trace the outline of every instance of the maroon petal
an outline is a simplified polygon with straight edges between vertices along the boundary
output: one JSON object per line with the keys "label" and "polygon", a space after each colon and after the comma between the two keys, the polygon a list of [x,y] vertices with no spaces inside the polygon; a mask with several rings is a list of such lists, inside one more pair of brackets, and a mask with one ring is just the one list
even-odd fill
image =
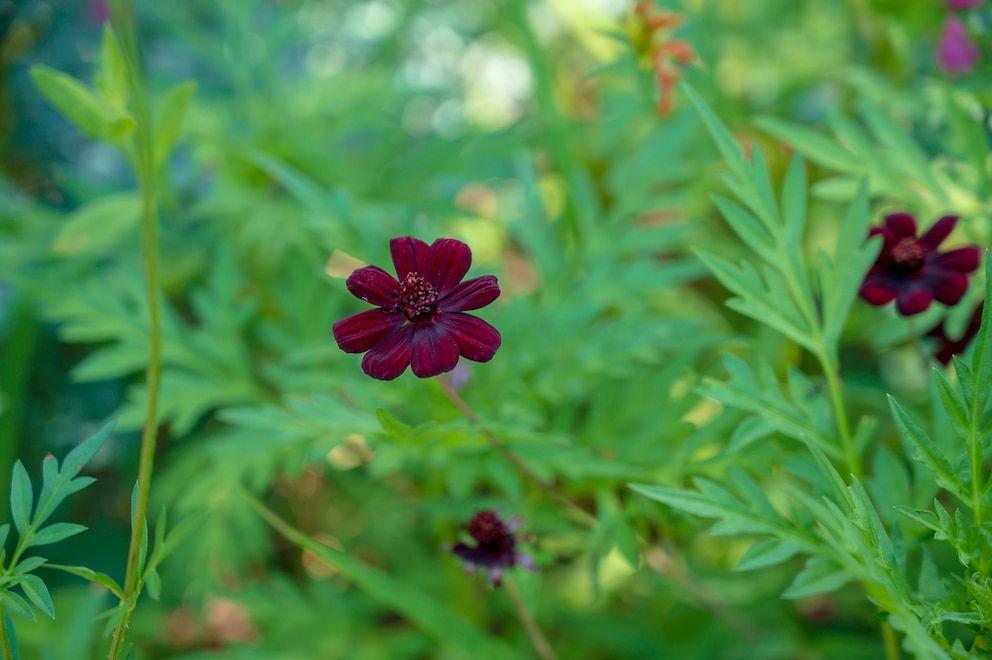
{"label": "maroon petal", "polygon": [[939,278],[932,281],[932,285],[933,296],[940,302],[947,305],[954,305],[958,303],[966,292],[968,287],[968,283],[967,276],[958,272],[947,272],[941,274]]}
{"label": "maroon petal", "polygon": [[396,303],[395,294],[399,286],[397,280],[384,270],[376,266],[367,266],[354,271],[347,280],[347,289],[356,297],[374,305],[388,307]]}
{"label": "maroon petal", "polygon": [[887,304],[895,298],[898,291],[898,283],[891,282],[891,278],[881,269],[877,266],[873,266],[869,271],[859,292],[862,298],[870,304],[877,306],[882,306]]}
{"label": "maroon petal", "polygon": [[416,323],[411,325],[414,329],[411,340],[410,355],[410,361],[413,372],[417,377],[426,378],[450,371],[456,366],[459,355],[459,347],[454,337],[449,334],[446,330],[436,323]]}
{"label": "maroon petal", "polygon": [[408,236],[391,239],[390,248],[393,263],[398,277],[402,279],[409,273],[420,273],[424,259],[429,247],[423,240]]}
{"label": "maroon petal", "polygon": [[444,296],[448,292],[455,288],[468,271],[471,265],[471,251],[468,245],[455,239],[437,239],[430,247],[423,262],[421,273],[433,286],[440,296]]}
{"label": "maroon petal", "polygon": [[949,215],[941,218],[920,238],[921,242],[932,249],[936,249],[947,237],[953,230],[958,219],[958,216]]}
{"label": "maroon petal", "polygon": [[903,289],[898,292],[896,306],[898,313],[904,316],[914,315],[922,312],[929,308],[933,300],[933,295],[927,287],[923,286],[911,286]]}
{"label": "maroon petal", "polygon": [[335,339],[342,351],[350,353],[361,353],[371,349],[401,327],[406,320],[405,315],[399,312],[378,308],[365,311],[338,321],[332,328]]}
{"label": "maroon petal", "polygon": [[497,278],[493,276],[483,276],[460,283],[443,298],[439,302],[439,310],[446,312],[459,312],[479,309],[489,304],[499,297],[500,291]]}
{"label": "maroon petal", "polygon": [[414,325],[408,324],[395,332],[384,341],[369,351],[362,360],[362,367],[366,374],[380,380],[392,380],[402,374],[410,363],[411,357],[411,343]]}
{"label": "maroon petal", "polygon": [[979,267],[980,263],[980,252],[978,248],[974,246],[966,247],[939,254],[932,257],[928,265],[932,267],[937,267],[943,270],[947,270],[958,271],[964,273],[971,273]]}
{"label": "maroon petal", "polygon": [[896,213],[885,216],[885,228],[891,231],[896,240],[908,236],[916,236],[917,228],[916,222],[913,216],[907,213]]}
{"label": "maroon petal", "polygon": [[460,354],[466,358],[478,362],[485,362],[491,360],[501,345],[501,335],[495,328],[488,323],[476,317],[461,313],[442,313],[436,317],[435,322],[443,327],[455,340]]}

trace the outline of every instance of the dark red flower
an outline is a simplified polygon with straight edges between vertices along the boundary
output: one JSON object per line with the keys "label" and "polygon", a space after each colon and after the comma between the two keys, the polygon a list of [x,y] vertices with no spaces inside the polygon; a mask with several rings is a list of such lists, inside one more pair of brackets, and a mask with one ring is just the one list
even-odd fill
{"label": "dark red flower", "polygon": [[958,340],[953,340],[947,335],[944,320],[927,332],[925,336],[937,339],[936,350],[933,358],[945,365],[949,364],[954,355],[961,356],[980,329],[984,305],[984,301],[976,307],[962,336]]}
{"label": "dark red flower", "polygon": [[500,333],[488,323],[463,312],[481,308],[494,301],[500,293],[496,276],[484,276],[461,282],[471,265],[471,250],[466,244],[454,239],[437,239],[431,246],[414,237],[399,237],[389,241],[392,258],[399,281],[378,266],[368,266],[355,270],[347,279],[347,287],[354,296],[379,307],[346,318],[334,324],[333,333],[340,348],[349,353],[367,352],[362,361],[362,368],[368,375],[381,380],[396,379],[409,365],[416,376],[426,378],[450,371],[456,366],[459,356],[478,362],[490,361],[502,343]]}
{"label": "dark red flower", "polygon": [[487,572],[487,577],[494,586],[500,586],[504,572],[518,565],[536,572],[536,568],[528,554],[516,550],[518,540],[514,534],[522,525],[522,519],[515,517],[504,523],[496,511],[479,511],[468,524],[468,532],[476,544],[458,543],[448,549],[464,561],[465,570],[471,573],[481,568]]}
{"label": "dark red flower", "polygon": [[896,300],[897,311],[905,317],[925,311],[935,299],[947,305],[957,304],[966,291],[968,284],[967,275],[978,267],[980,259],[978,247],[970,246],[943,253],[937,251],[938,246],[952,231],[957,221],[957,216],[944,216],[921,237],[917,238],[917,226],[913,217],[905,212],[886,216],[884,226],[871,228],[869,236],[881,235],[884,241],[878,258],[867,274],[859,294],[870,304],[880,306]]}

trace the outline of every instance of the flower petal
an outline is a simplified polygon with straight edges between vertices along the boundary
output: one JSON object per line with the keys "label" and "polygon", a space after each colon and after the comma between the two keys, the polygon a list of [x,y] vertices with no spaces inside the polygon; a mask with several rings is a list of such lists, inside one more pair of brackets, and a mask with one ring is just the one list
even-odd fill
{"label": "flower petal", "polygon": [[348,353],[361,353],[369,350],[377,345],[401,327],[406,320],[405,315],[399,312],[378,308],[365,311],[338,321],[332,328],[335,339],[341,349]]}
{"label": "flower petal", "polygon": [[895,239],[911,236],[915,236],[917,232],[917,225],[913,216],[907,213],[896,213],[885,216],[885,228],[892,232]]}
{"label": "flower petal", "polygon": [[966,247],[935,255],[929,262],[928,267],[937,267],[944,270],[950,270],[965,273],[970,273],[974,271],[979,267],[981,258],[979,249],[974,246]]}
{"label": "flower petal", "polygon": [[413,372],[417,377],[426,378],[450,371],[456,366],[459,355],[459,347],[454,337],[438,324],[434,322],[410,324],[414,329],[411,340],[410,361]]}
{"label": "flower petal", "polygon": [[917,284],[901,289],[898,293],[896,303],[897,312],[904,316],[911,316],[922,312],[929,308],[933,300],[933,295],[928,287]]}
{"label": "flower petal", "polygon": [[940,302],[947,305],[954,305],[958,303],[967,291],[968,285],[968,280],[966,275],[955,271],[940,273],[939,279],[935,276],[931,283],[931,287],[934,297]]}
{"label": "flower petal", "polygon": [[367,266],[356,270],[348,277],[346,285],[349,291],[356,297],[377,306],[390,307],[396,303],[395,294],[399,287],[398,281],[384,270],[376,266]]}
{"label": "flower petal", "polygon": [[958,219],[958,216],[951,215],[940,218],[920,239],[923,244],[932,249],[936,249],[947,237],[953,230]]}
{"label": "flower petal", "polygon": [[871,268],[866,276],[859,293],[864,300],[873,305],[878,306],[886,305],[894,299],[899,289],[899,282],[893,282],[891,276],[877,265]]}
{"label": "flower petal", "polygon": [[441,297],[456,287],[468,271],[471,265],[471,251],[468,245],[455,239],[437,239],[430,247],[422,264],[421,274],[430,282]]}
{"label": "flower petal", "polygon": [[380,380],[392,380],[402,374],[410,363],[411,355],[411,341],[413,333],[413,325],[409,324],[402,327],[391,335],[387,339],[370,350],[362,360],[362,367],[366,374]]}
{"label": "flower petal", "polygon": [[484,276],[468,280],[457,285],[443,298],[439,302],[438,308],[445,312],[459,312],[479,309],[493,302],[500,294],[497,277],[493,276]]}
{"label": "flower petal", "polygon": [[501,335],[495,328],[488,323],[476,317],[462,313],[440,313],[435,318],[435,323],[443,328],[457,343],[458,350],[465,358],[478,362],[485,362],[491,360],[501,345]]}
{"label": "flower petal", "polygon": [[410,272],[421,273],[423,261],[429,247],[424,241],[409,236],[390,239],[390,250],[394,266],[398,277],[402,279]]}

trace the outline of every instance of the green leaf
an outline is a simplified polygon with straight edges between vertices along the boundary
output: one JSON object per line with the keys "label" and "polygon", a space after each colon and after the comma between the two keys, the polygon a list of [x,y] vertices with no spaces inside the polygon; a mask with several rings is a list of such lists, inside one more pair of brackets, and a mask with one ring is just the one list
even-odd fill
{"label": "green leaf", "polygon": [[376,408],[376,414],[384,430],[395,439],[400,440],[404,440],[409,439],[412,435],[412,427],[397,420],[389,413],[381,408]]}
{"label": "green leaf", "polygon": [[785,246],[790,249],[790,255],[800,256],[802,247],[802,240],[806,225],[807,207],[807,184],[805,164],[800,156],[796,153],[791,162],[783,185],[781,205],[785,228]]}
{"label": "green leaf", "polygon": [[3,611],[4,620],[6,624],[10,640],[11,660],[19,660],[19,646],[17,642],[16,631],[14,624],[7,611]]}
{"label": "green leaf", "polygon": [[117,39],[110,25],[106,24],[103,31],[102,39],[99,71],[94,80],[95,85],[101,92],[106,105],[120,113],[124,113],[127,107],[129,82],[127,67]]}
{"label": "green leaf", "polygon": [[924,431],[914,423],[905,411],[895,400],[892,396],[888,395],[890,406],[900,435],[907,447],[911,452],[913,459],[921,463],[933,473],[940,486],[957,497],[962,501],[968,501],[967,486],[963,487],[959,484],[959,479],[946,457]]}
{"label": "green leaf", "polygon": [[[10,529],[10,523],[6,523],[0,526],[0,548],[1,550],[4,546],[8,537]],[[0,561],[0,565],[2,565],[2,561]]]}
{"label": "green leaf", "polygon": [[40,546],[55,543],[87,530],[85,526],[78,524],[61,522],[53,524],[41,529],[32,536],[28,547]]}
{"label": "green leaf", "polygon": [[52,454],[47,454],[42,463],[43,481],[41,490],[38,497],[39,509],[42,509],[42,503],[47,502],[51,497],[58,485],[59,470],[58,461]]}
{"label": "green leaf", "polygon": [[27,532],[30,526],[33,500],[33,493],[30,479],[21,461],[17,460],[14,466],[11,487],[11,496],[10,501],[13,521],[19,533],[23,537]]}
{"label": "green leaf", "polygon": [[824,556],[813,556],[808,561],[805,567],[797,576],[790,586],[781,596],[787,599],[798,599],[820,594],[830,593],[841,587],[853,577],[846,570]]}
{"label": "green leaf", "polygon": [[750,180],[749,166],[743,157],[743,149],[711,109],[696,93],[687,83],[681,83],[681,88],[692,101],[713,139],[721,155],[737,179],[741,181],[746,181]]}
{"label": "green leaf", "polygon": [[38,577],[34,575],[25,575],[22,579],[19,585],[29,600],[45,614],[54,619],[54,607],[48,590],[44,582]]}
{"label": "green leaf", "polygon": [[70,566],[45,563],[44,567],[75,575],[83,578],[89,581],[106,587],[119,599],[123,599],[123,591],[113,578],[106,574],[97,572],[85,567],[79,566]]}
{"label": "green leaf", "polygon": [[[985,261],[985,305],[983,311],[979,333],[975,339],[970,362],[970,373],[966,375],[959,372],[960,377],[973,418],[977,416],[985,407],[988,401],[992,380],[992,341],[990,337],[992,333],[992,256],[986,250]],[[965,378],[970,376],[970,381],[968,389],[964,387]],[[974,394],[967,396],[970,389]]]}
{"label": "green leaf", "polygon": [[66,218],[53,243],[53,250],[57,253],[68,256],[86,254],[99,256],[109,253],[127,233],[138,226],[142,210],[142,200],[138,193],[129,191],[100,197],[83,205]]}
{"label": "green leaf", "polygon": [[157,571],[153,567],[145,575],[145,585],[148,595],[155,601],[159,601],[161,596],[161,579]]}
{"label": "green leaf", "polygon": [[96,139],[103,139],[106,133],[108,120],[106,111],[92,92],[78,80],[68,75],[45,66],[40,65],[31,68],[30,74],[35,84],[48,101],[78,128],[83,132]]}
{"label": "green leaf", "polygon": [[755,122],[759,127],[780,138],[800,152],[809,159],[827,168],[841,172],[861,172],[861,162],[857,155],[844,148],[830,138],[811,130],[770,117],[760,117]]}
{"label": "green leaf", "polygon": [[36,618],[30,606],[18,595],[10,591],[0,591],[0,601],[3,605],[5,610],[11,613],[31,621],[36,621]]}
{"label": "green leaf", "polygon": [[174,147],[189,105],[197,87],[196,81],[187,81],[171,88],[163,99],[159,106],[155,122],[154,137],[154,150],[156,165],[165,162]]}
{"label": "green leaf", "polygon": [[81,469],[99,450],[111,433],[117,420],[111,420],[71,451],[67,455],[63,461],[62,474],[66,474],[73,475]]}
{"label": "green leaf", "polygon": [[794,542],[775,539],[768,539],[758,542],[751,546],[740,559],[734,569],[736,571],[752,570],[779,564],[790,559],[804,550],[801,546]]}
{"label": "green leaf", "polygon": [[19,562],[12,572],[13,576],[19,576],[24,575],[47,563],[47,559],[37,556],[32,556],[24,559]]}

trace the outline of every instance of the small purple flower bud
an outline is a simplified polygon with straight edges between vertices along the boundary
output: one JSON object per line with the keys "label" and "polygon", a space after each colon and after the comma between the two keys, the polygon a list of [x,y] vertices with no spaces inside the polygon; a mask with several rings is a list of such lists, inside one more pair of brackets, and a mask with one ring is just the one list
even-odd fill
{"label": "small purple flower bud", "polygon": [[935,56],[940,66],[949,75],[958,75],[970,73],[979,58],[979,50],[977,45],[972,41],[962,20],[955,16],[949,16],[946,21],[942,32],[937,44]]}

